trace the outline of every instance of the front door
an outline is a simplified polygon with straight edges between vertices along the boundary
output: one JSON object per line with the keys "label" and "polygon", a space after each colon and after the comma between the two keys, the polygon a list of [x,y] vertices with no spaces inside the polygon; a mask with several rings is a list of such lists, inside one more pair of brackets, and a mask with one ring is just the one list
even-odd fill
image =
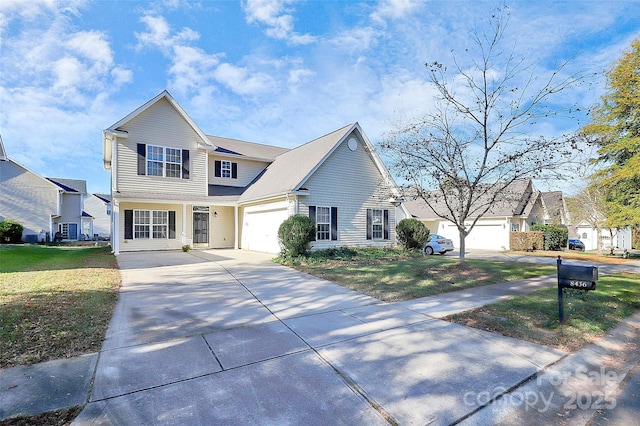
{"label": "front door", "polygon": [[208,244],[209,230],[209,213],[197,212],[193,212],[193,244]]}

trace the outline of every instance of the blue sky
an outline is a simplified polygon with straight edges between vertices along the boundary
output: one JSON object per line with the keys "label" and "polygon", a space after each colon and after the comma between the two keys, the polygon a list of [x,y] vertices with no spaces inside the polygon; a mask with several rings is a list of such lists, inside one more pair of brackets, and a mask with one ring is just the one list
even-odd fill
{"label": "blue sky", "polygon": [[[304,1],[288,0],[266,1],[106,1],[0,0],[0,131],[8,156],[43,176],[85,179],[91,192],[109,192],[109,174],[102,168],[101,131],[167,88],[205,133],[292,148],[357,120],[373,143],[379,142],[398,120],[419,116],[429,110],[433,93],[424,62],[449,60],[452,50],[458,54],[470,46],[469,27],[486,19],[500,3],[479,1]],[[598,73],[609,67],[640,33],[640,1],[517,1],[509,3],[510,20],[505,39],[543,75],[571,56],[569,72]],[[574,101],[587,108],[597,102],[604,86],[602,76],[557,102]],[[579,121],[549,118],[540,131],[552,136],[578,129]],[[541,189],[571,189],[567,183]]]}

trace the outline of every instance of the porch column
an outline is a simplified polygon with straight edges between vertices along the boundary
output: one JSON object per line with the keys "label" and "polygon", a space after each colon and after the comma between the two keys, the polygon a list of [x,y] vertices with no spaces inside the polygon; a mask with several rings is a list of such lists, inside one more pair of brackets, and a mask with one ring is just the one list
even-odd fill
{"label": "porch column", "polygon": [[186,205],[184,202],[182,205],[182,230],[181,234],[182,238],[182,245],[186,245],[186,238],[187,240],[186,231],[187,222],[186,209]]}
{"label": "porch column", "polygon": [[113,200],[111,220],[111,234],[110,238],[112,247],[112,250],[115,255],[119,255],[119,245],[120,241],[119,224],[119,201]]}
{"label": "porch column", "polygon": [[239,226],[238,213],[238,207],[236,204],[234,207],[234,224],[235,228],[234,249],[238,250],[239,246],[239,240],[238,242],[239,236],[239,231],[238,224]]}

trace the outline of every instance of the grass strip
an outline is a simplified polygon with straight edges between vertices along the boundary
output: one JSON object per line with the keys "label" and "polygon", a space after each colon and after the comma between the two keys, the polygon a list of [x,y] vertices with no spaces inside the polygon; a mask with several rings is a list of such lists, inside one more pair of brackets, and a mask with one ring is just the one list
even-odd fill
{"label": "grass strip", "polygon": [[70,357],[99,350],[116,302],[120,281],[120,276],[115,258],[110,252],[110,247],[90,248],[52,247],[33,245],[17,246],[0,246],[0,368],[36,363],[59,358]]}
{"label": "grass strip", "polygon": [[564,297],[564,323],[559,323],[557,290],[555,286],[526,295],[513,297],[481,308],[449,316],[447,320],[468,326],[572,352],[577,350],[592,342],[617,325],[621,319],[631,315],[640,308],[640,274],[621,273],[600,278],[595,291],[570,291],[569,297]]}
{"label": "grass strip", "polygon": [[479,260],[468,260],[461,264],[456,257],[444,256],[426,256],[397,251],[377,249],[377,255],[373,255],[369,250],[359,249],[349,249],[354,252],[347,256],[342,249],[333,254],[315,252],[310,259],[298,259],[288,265],[298,270],[334,282],[343,286],[387,302],[401,301],[480,286],[553,274],[557,271],[555,266],[519,263],[515,262]]}

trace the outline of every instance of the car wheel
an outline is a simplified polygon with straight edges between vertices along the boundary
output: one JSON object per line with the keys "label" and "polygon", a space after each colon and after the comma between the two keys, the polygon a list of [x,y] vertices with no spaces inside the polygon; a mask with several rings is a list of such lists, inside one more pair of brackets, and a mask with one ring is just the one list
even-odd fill
{"label": "car wheel", "polygon": [[425,254],[429,255],[433,255],[434,251],[432,247],[430,246],[426,246],[425,249]]}

